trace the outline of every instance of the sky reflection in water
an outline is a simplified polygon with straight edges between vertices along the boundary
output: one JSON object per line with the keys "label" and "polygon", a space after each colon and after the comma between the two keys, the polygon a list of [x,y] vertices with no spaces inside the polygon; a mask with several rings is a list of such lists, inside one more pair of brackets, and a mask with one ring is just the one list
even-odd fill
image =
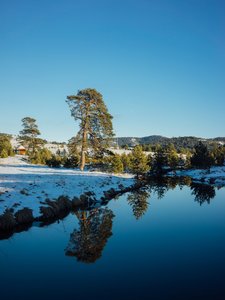
{"label": "sky reflection in water", "polygon": [[0,241],[0,253],[1,273],[0,277],[1,295],[7,295],[8,299],[60,299],[70,297],[77,299],[225,299],[225,283],[225,189],[216,189],[210,186],[187,182],[178,185],[174,180],[158,183],[152,182],[148,187],[138,192],[129,193],[109,202],[106,206],[98,208],[75,212],[62,221],[46,227],[32,227],[29,231],[14,235],[10,239]]}

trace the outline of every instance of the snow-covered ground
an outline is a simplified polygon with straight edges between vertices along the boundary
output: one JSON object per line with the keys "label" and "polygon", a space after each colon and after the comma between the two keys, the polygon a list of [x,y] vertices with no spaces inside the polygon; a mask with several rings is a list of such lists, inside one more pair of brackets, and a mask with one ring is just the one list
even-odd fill
{"label": "snow-covered ground", "polygon": [[[220,166],[216,167],[211,167],[211,168],[207,170],[197,169],[188,170],[180,171],[176,171],[176,175],[179,176],[188,176],[192,178],[193,180],[198,181],[203,181],[206,183],[212,183],[216,185],[225,186],[225,166]],[[173,176],[175,174],[173,173],[169,174]]]}
{"label": "snow-covered ground", "polygon": [[91,191],[95,193],[97,200],[103,196],[103,192],[113,188],[118,189],[118,185],[122,184],[125,187],[132,185],[134,181],[130,175],[119,176],[98,172],[93,172],[83,171],[61,168],[51,168],[43,166],[34,165],[27,163],[24,157],[20,156],[16,156],[3,159],[0,159],[0,216],[6,208],[13,208],[15,212],[25,207],[32,208],[34,217],[38,217],[40,214],[39,209],[42,204],[40,203],[47,198],[52,199],[59,197],[61,195],[65,195],[71,197],[77,196],[78,198],[83,192]]}
{"label": "snow-covered ground", "polygon": [[[120,155],[125,154],[127,155],[132,153],[132,150],[121,149],[109,148],[109,150],[115,154],[119,154]],[[149,155],[154,156],[154,152],[150,152],[146,151],[143,153],[148,156]]]}

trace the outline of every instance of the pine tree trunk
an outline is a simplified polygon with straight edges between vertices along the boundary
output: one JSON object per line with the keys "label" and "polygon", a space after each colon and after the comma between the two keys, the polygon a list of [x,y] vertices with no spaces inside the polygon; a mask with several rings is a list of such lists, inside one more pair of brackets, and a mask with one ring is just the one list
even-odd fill
{"label": "pine tree trunk", "polygon": [[82,147],[81,155],[81,159],[80,170],[83,171],[84,170],[85,162],[85,151],[83,149],[83,145]]}
{"label": "pine tree trunk", "polygon": [[85,154],[87,146],[87,132],[88,134],[87,129],[87,117],[86,115],[86,119],[83,131],[82,143],[81,154],[81,159],[80,170],[83,171],[85,166],[86,158]]}

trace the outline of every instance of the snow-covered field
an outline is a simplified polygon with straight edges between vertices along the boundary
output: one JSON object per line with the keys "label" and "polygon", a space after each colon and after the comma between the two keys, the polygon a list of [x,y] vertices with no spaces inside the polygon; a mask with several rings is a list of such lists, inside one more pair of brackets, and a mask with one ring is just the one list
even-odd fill
{"label": "snow-covered field", "polygon": [[13,208],[15,212],[25,207],[32,208],[34,217],[38,217],[40,214],[39,210],[42,202],[47,198],[52,199],[65,195],[71,197],[77,196],[78,198],[83,192],[91,191],[95,193],[97,200],[103,196],[103,192],[113,188],[118,189],[118,185],[122,184],[125,187],[132,185],[134,181],[130,175],[119,176],[98,172],[93,172],[83,171],[61,168],[59,169],[29,164],[21,155],[4,159],[0,159],[0,215],[4,212],[6,208]]}
{"label": "snow-covered field", "polygon": [[[225,186],[225,166],[222,166],[218,167],[212,167],[209,169],[208,170],[196,169],[181,171],[176,171],[176,175],[179,176],[188,176],[192,178],[193,180],[198,181],[203,181],[206,183],[212,183],[216,185],[223,186]],[[171,173],[172,177],[174,174],[175,173]]]}

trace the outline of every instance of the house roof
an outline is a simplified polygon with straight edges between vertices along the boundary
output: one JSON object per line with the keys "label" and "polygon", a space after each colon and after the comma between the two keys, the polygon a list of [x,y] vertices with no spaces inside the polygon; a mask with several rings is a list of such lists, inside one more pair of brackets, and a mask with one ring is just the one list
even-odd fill
{"label": "house roof", "polygon": [[21,146],[17,147],[17,150],[26,150],[25,147]]}

